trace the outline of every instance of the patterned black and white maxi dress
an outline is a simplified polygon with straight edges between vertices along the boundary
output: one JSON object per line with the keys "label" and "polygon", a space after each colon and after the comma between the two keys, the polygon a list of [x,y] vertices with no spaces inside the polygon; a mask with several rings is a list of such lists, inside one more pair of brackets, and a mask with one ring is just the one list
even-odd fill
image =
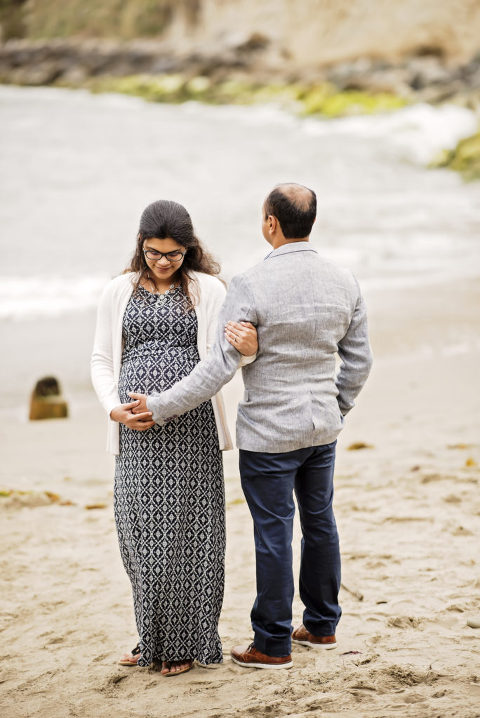
{"label": "patterned black and white maxi dress", "polygon": [[[164,425],[141,432],[120,425],[120,452],[116,460],[114,499],[115,517],[123,563],[131,582],[141,653],[139,665],[145,666],[154,661],[177,661],[195,659],[204,664],[222,662],[222,648],[217,628],[223,598],[225,537],[223,468],[212,404],[208,402]],[[199,360],[197,345],[197,318],[181,288],[172,289],[165,295],[154,295],[141,287],[131,297],[123,317],[123,351],[118,393],[122,402],[129,402],[128,391],[143,393],[165,390],[190,373]]]}

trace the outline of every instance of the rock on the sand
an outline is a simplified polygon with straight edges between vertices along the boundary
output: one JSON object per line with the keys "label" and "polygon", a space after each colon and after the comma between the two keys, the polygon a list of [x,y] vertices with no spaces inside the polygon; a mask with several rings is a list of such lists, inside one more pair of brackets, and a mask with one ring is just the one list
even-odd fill
{"label": "rock on the sand", "polygon": [[51,376],[40,379],[36,384],[31,396],[29,416],[29,420],[36,420],[54,418],[64,418],[68,417],[68,405],[61,393],[60,384],[56,378]]}

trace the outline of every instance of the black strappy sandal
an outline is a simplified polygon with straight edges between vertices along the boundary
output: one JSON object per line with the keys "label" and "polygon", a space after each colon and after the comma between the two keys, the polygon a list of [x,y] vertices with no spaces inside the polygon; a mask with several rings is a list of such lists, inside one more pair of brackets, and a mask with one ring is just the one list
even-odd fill
{"label": "black strappy sandal", "polygon": [[131,666],[129,667],[137,666],[140,655],[140,648],[138,643],[130,654],[124,654],[118,662],[119,665],[126,666]]}
{"label": "black strappy sandal", "polygon": [[[163,677],[171,677],[181,675],[189,671],[193,668],[194,664],[194,660],[180,660],[176,661],[165,661],[166,664],[168,664],[168,673],[162,673]],[[181,670],[171,670],[173,666],[178,664],[185,664]]]}

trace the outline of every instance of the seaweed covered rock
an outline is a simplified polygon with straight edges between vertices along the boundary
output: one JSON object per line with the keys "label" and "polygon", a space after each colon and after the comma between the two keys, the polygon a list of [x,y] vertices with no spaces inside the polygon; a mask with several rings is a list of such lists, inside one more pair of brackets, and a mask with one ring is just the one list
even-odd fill
{"label": "seaweed covered rock", "polygon": [[464,175],[466,179],[480,179],[480,132],[460,141],[454,151],[454,155],[449,164],[451,168],[460,172]]}
{"label": "seaweed covered rock", "polygon": [[31,396],[29,418],[31,420],[36,420],[54,418],[64,418],[68,417],[68,405],[61,393],[60,385],[58,381],[55,377],[49,376],[41,379],[37,382]]}
{"label": "seaweed covered rock", "polygon": [[460,172],[466,180],[480,180],[480,132],[468,137],[460,140],[454,150],[445,150],[433,161],[431,166],[436,167],[446,167]]}

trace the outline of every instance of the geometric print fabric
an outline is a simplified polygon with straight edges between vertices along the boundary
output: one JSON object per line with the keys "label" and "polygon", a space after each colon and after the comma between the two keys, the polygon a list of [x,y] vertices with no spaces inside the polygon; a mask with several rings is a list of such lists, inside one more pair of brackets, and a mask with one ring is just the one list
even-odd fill
{"label": "geometric print fabric", "polygon": [[[162,426],[155,425],[145,432],[132,431],[120,423],[120,453],[116,458],[114,494],[114,511],[122,560],[131,583],[141,654],[139,665],[146,666],[153,661],[195,659],[205,664],[222,662],[222,649],[218,629],[224,587],[225,511],[223,467],[212,403],[209,401]],[[123,317],[123,350],[118,392],[122,403],[130,401],[127,391],[143,393],[166,390],[190,372],[198,362],[196,312],[188,308],[188,301],[180,287],[169,291],[166,295],[154,295],[140,287],[130,300]]]}

